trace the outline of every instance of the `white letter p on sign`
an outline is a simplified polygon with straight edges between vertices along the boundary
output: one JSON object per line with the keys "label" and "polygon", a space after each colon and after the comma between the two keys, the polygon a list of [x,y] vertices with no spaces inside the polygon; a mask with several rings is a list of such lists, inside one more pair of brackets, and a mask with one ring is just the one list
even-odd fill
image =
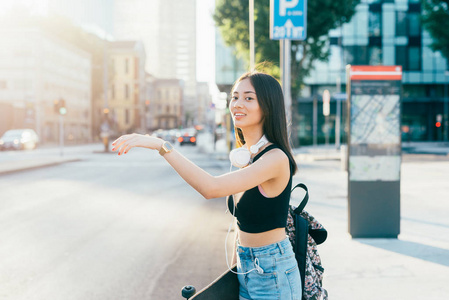
{"label": "white letter p on sign", "polygon": [[292,8],[296,6],[298,4],[299,0],[280,0],[279,5],[279,15],[281,16],[285,16],[287,8]]}

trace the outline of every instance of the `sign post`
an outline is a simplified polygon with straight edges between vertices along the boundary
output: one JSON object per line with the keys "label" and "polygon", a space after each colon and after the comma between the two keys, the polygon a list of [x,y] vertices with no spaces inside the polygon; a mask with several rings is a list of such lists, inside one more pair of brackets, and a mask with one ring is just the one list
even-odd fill
{"label": "sign post", "polygon": [[[275,40],[280,40],[280,56],[281,78],[284,94],[287,122],[291,124],[292,123],[291,114],[291,70],[290,68],[291,44],[290,40],[306,40],[306,28],[307,0],[270,0],[270,39]],[[290,133],[290,126],[289,129],[289,137]]]}
{"label": "sign post", "polygon": [[329,143],[329,125],[330,105],[330,97],[331,99],[330,92],[327,90],[326,89],[323,93],[322,100],[323,98],[323,116],[325,116],[325,141],[326,147]]}
{"label": "sign post", "polygon": [[348,105],[348,126],[349,130],[348,141],[348,200],[349,232],[353,238],[397,238],[400,231],[400,178],[401,156],[401,89],[402,70],[401,66],[347,66],[349,98]]}

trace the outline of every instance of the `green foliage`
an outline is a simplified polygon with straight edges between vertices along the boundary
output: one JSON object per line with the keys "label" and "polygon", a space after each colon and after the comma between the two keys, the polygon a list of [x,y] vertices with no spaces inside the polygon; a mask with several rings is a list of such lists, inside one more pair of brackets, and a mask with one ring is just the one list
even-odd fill
{"label": "green foliage", "polygon": [[430,47],[435,51],[440,51],[446,59],[449,59],[449,0],[422,0],[422,8],[423,12],[421,18],[423,25],[433,38],[433,42]]}
{"label": "green foliage", "polygon": [[[292,41],[292,64],[291,68],[292,74],[292,95],[296,96],[299,92],[304,79],[310,72],[315,60],[327,61],[329,54],[329,39],[327,35],[330,30],[336,28],[341,24],[349,21],[355,12],[355,7],[361,0],[317,0],[308,2],[307,13],[308,17],[307,24],[307,41]],[[249,0],[219,0],[216,4],[214,19],[226,45],[235,47],[237,56],[249,62]],[[256,0],[255,5],[255,34],[256,64],[267,60],[274,65],[267,72],[279,78],[279,41],[269,39],[270,0]]]}

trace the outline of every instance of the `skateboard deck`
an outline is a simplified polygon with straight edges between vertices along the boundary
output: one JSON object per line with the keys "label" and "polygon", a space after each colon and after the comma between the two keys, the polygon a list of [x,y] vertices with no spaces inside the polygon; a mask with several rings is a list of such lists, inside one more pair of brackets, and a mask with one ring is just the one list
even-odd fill
{"label": "skateboard deck", "polygon": [[[211,283],[203,289],[190,298],[189,300],[239,300],[239,284],[238,280],[237,275],[228,270],[222,274]],[[236,268],[235,266],[231,269],[236,273]]]}

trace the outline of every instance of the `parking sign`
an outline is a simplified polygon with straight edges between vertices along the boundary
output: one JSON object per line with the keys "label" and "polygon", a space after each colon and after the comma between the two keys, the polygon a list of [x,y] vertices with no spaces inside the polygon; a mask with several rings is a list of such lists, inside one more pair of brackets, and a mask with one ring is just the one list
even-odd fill
{"label": "parking sign", "polygon": [[307,0],[270,0],[270,38],[274,40],[288,39],[291,40],[306,40],[307,6]]}

